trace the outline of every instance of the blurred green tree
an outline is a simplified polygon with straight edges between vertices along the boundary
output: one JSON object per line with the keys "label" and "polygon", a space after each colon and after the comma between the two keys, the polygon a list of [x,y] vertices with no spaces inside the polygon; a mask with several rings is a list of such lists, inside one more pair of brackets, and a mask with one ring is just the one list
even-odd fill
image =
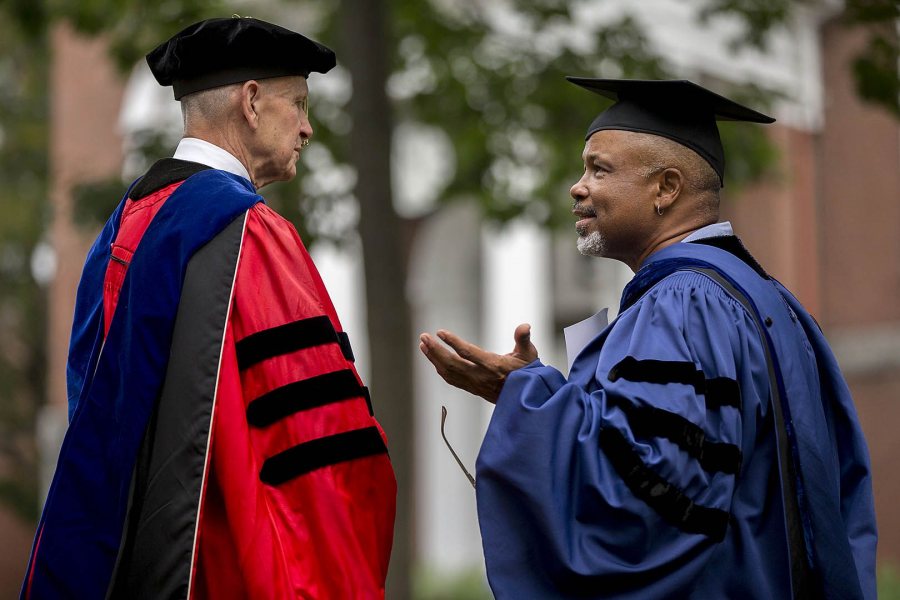
{"label": "blurred green tree", "polygon": [[37,477],[34,426],[44,389],[46,295],[32,268],[33,259],[48,256],[39,250],[47,221],[47,97],[47,45],[40,10],[24,2],[14,7],[17,11],[15,19],[0,18],[0,183],[0,312],[0,475],[0,501],[13,509],[25,519],[34,519],[38,507],[36,501]]}

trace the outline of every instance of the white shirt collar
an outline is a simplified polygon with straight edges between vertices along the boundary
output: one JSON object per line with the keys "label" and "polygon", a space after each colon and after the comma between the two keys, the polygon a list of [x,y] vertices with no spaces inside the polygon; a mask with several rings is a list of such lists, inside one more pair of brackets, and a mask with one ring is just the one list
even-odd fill
{"label": "white shirt collar", "polygon": [[249,173],[242,163],[232,154],[218,146],[198,138],[186,137],[181,139],[175,151],[173,158],[203,164],[210,167],[232,173],[251,181]]}
{"label": "white shirt collar", "polygon": [[719,223],[717,223],[705,226],[695,231],[682,240],[682,242],[688,242],[715,237],[729,236],[734,235],[731,223],[727,221]]}

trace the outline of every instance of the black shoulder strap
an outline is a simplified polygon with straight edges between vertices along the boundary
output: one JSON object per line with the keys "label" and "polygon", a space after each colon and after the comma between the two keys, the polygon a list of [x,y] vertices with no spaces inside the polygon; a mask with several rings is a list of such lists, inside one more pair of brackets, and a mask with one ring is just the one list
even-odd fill
{"label": "black shoulder strap", "polygon": [[797,600],[812,598],[813,587],[804,537],[795,484],[795,469],[791,455],[785,422],[782,401],[777,382],[774,362],[765,331],[758,319],[749,299],[715,270],[707,268],[689,268],[691,270],[705,275],[717,283],[729,294],[742,304],[753,318],[765,356],[769,378],[775,424],[780,477],[790,555],[791,579],[793,598]]}

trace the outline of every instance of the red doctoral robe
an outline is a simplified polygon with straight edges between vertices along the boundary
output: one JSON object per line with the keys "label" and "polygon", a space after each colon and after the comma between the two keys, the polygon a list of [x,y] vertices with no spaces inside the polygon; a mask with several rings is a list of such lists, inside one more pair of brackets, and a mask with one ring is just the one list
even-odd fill
{"label": "red doctoral robe", "polygon": [[[207,452],[195,532],[188,594],[190,598],[301,598],[356,599],[383,598],[393,531],[396,485],[388,455],[384,453],[385,437],[373,414],[368,394],[355,369],[349,344],[323,282],[294,227],[262,202],[246,212],[219,365],[212,416]],[[157,212],[182,181],[168,183],[163,176],[161,186],[126,204],[104,283],[104,317],[107,330],[117,306],[119,292],[132,255]]]}

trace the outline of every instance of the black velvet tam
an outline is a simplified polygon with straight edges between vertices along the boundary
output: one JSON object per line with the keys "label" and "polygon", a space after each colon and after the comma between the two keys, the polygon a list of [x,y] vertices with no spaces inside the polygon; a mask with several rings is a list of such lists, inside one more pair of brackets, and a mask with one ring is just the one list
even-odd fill
{"label": "black velvet tam", "polygon": [[746,107],[686,80],[621,80],[566,77],[573,83],[616,102],[593,121],[587,131],[586,140],[597,131],[613,129],[653,134],[671,139],[695,151],[710,164],[722,180],[724,176],[725,160],[716,120],[746,121],[760,123],[773,123],[775,119]]}
{"label": "black velvet tam", "polygon": [[252,18],[232,17],[205,20],[187,27],[149,53],[146,58],[152,73],[162,86],[173,86],[175,100],[194,92],[249,80],[294,75],[306,77],[312,72],[325,73],[336,65],[336,59],[332,50],[302,35],[274,24]]}

